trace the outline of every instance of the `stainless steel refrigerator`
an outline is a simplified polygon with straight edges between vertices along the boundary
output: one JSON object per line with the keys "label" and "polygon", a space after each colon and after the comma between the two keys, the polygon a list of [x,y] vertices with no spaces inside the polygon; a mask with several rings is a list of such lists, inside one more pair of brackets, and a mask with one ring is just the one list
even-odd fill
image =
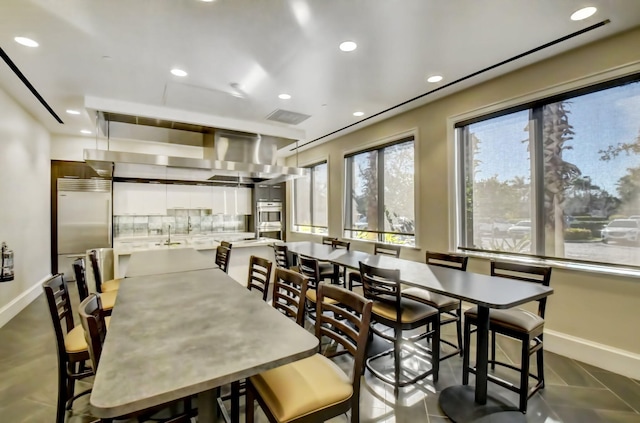
{"label": "stainless steel refrigerator", "polygon": [[86,250],[94,248],[112,247],[112,236],[111,232],[112,224],[111,180],[91,179],[59,178],[57,183],[58,192],[57,205],[58,255],[58,271],[64,273],[67,280],[75,280],[72,263],[77,257],[85,257]]}

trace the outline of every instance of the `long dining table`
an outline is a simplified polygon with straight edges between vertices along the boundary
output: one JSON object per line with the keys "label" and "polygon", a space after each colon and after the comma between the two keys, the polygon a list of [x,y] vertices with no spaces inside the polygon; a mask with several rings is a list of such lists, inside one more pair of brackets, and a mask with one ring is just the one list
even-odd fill
{"label": "long dining table", "polygon": [[489,309],[507,309],[547,297],[553,293],[553,289],[539,284],[524,282],[506,278],[456,270],[388,256],[368,254],[364,252],[340,250],[328,251],[323,244],[307,242],[289,242],[284,244],[294,254],[301,254],[311,256],[314,251],[320,251],[322,257],[315,257],[351,269],[359,269],[360,262],[376,267],[390,269],[400,269],[400,281],[406,285],[416,287],[478,305],[477,347],[476,352],[476,378],[475,387],[460,385],[448,387],[441,392],[439,402],[444,413],[454,422],[471,422],[484,420],[488,422],[525,422],[525,416],[519,412],[517,407],[498,395],[490,395],[487,390],[489,325]]}
{"label": "long dining table", "polygon": [[[193,395],[198,395],[198,422],[216,422],[216,388],[240,380],[281,365],[312,355],[318,348],[317,338],[277,311],[219,269],[206,269],[131,277],[121,284],[96,375],[90,399],[92,414],[104,418],[112,418],[145,409]],[[237,409],[233,420],[237,422]]]}

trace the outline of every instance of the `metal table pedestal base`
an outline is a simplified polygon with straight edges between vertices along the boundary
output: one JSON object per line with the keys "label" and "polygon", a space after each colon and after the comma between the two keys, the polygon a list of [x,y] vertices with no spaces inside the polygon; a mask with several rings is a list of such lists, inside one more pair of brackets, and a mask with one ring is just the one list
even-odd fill
{"label": "metal table pedestal base", "polygon": [[500,397],[495,397],[488,395],[486,405],[480,405],[475,402],[475,391],[473,386],[467,385],[449,387],[443,390],[439,398],[439,403],[445,415],[455,423],[526,423],[526,417],[512,404],[506,400]]}

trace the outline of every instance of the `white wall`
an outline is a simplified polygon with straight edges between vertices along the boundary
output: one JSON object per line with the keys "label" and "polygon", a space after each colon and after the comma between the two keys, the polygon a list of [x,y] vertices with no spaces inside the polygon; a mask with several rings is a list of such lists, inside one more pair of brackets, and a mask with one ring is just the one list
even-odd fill
{"label": "white wall", "polygon": [[0,327],[3,325],[42,292],[40,285],[50,273],[50,138],[48,131],[23,109],[0,88],[0,242],[5,241],[10,249],[14,250],[15,274],[15,281],[0,283]]}

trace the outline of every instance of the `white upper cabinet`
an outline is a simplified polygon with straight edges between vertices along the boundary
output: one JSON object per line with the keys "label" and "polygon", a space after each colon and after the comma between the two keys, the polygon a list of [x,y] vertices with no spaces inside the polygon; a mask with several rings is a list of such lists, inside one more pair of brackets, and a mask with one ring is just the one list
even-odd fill
{"label": "white upper cabinet", "polygon": [[213,201],[212,186],[190,185],[192,186],[184,186],[184,188],[188,188],[190,195],[190,204],[189,208],[194,209],[213,209]]}
{"label": "white upper cabinet", "polygon": [[226,214],[226,200],[224,187],[214,186],[212,188],[212,214]]}
{"label": "white upper cabinet", "polygon": [[113,195],[114,199],[113,210],[113,215],[165,215],[167,210],[166,195],[165,184],[134,183],[114,182]]}
{"label": "white upper cabinet", "polygon": [[237,206],[237,214],[242,215],[252,215],[252,190],[249,188],[237,188],[236,202]]}
{"label": "white upper cabinet", "polygon": [[184,185],[179,185],[171,184],[166,186],[166,197],[167,209],[189,209],[190,207],[191,193],[190,195],[189,187]]}

